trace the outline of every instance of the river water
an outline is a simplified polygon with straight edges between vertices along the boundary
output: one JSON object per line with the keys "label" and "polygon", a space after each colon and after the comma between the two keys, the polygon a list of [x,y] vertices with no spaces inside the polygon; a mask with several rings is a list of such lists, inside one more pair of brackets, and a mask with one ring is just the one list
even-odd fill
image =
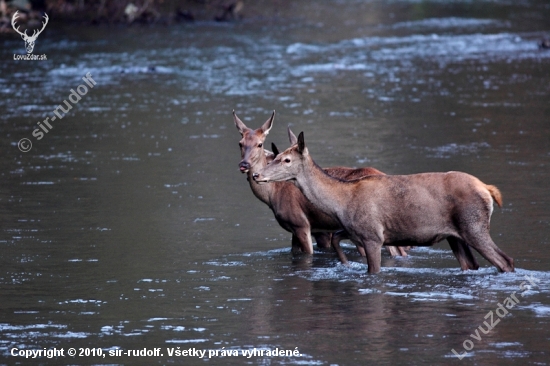
{"label": "river water", "polygon": [[[37,40],[34,54],[47,54],[47,61],[14,61],[12,55],[24,53],[23,41],[14,35],[1,35],[0,72],[1,183],[0,188],[0,364],[204,364],[303,365],[424,364],[550,364],[550,353],[550,77],[550,51],[538,49],[537,43],[550,33],[550,6],[547,1],[333,1],[265,1],[262,8],[249,5],[247,17],[239,22],[126,27],[62,25],[53,18]],[[380,275],[366,275],[366,264],[351,245],[344,246],[352,266],[342,266],[332,252],[316,250],[313,256],[291,256],[289,234],[278,226],[270,210],[253,196],[244,175],[238,171],[240,135],[231,121],[233,108],[248,126],[258,128],[275,109],[277,113],[268,141],[287,148],[286,126],[305,133],[310,152],[319,165],[373,166],[389,174],[461,170],[501,189],[505,204],[493,213],[491,234],[498,246],[516,261],[516,273],[501,274],[479,255],[480,270],[461,272],[446,242],[412,250],[408,258],[390,258],[384,251]],[[81,85],[87,72],[96,83],[38,139],[32,131]],[[19,351],[64,348],[65,357],[24,360]],[[204,358],[173,354],[173,350],[206,351]],[[130,350],[156,350],[160,353],[142,357],[124,355]],[[18,149],[18,140],[28,138],[33,148],[25,154]],[[78,351],[75,357],[66,356],[70,347]],[[493,329],[484,334],[492,318]],[[257,350],[250,358],[242,353]]]}

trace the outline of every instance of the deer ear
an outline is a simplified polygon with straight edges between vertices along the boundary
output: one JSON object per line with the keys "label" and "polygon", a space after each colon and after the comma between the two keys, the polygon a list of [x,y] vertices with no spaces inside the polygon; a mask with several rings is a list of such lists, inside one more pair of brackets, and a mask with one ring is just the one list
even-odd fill
{"label": "deer ear", "polygon": [[290,126],[288,128],[288,134],[289,140],[291,145],[293,145],[297,143],[297,138],[295,134],[291,131]]}
{"label": "deer ear", "polygon": [[280,153],[278,149],[274,143],[272,143],[272,151],[275,156],[275,157],[280,154]]}
{"label": "deer ear", "polygon": [[244,135],[244,133],[248,128],[237,116],[234,110],[233,111],[234,122],[241,135]]}
{"label": "deer ear", "polygon": [[301,154],[303,154],[305,149],[306,149],[304,138],[304,136],[303,132],[300,132],[297,143],[298,143],[298,152]]}
{"label": "deer ear", "polygon": [[273,111],[272,116],[262,125],[261,129],[264,135],[267,135],[272,127],[275,115],[275,111]]}

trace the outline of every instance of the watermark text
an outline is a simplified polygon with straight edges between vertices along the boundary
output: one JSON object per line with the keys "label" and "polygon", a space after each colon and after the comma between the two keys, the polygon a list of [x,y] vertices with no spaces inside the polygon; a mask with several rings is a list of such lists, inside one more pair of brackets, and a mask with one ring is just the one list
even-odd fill
{"label": "watermark text", "polygon": [[[85,82],[74,89],[71,89],[68,98],[63,101],[63,104],[58,105],[53,112],[54,116],[47,117],[42,121],[37,122],[38,127],[32,131],[32,136],[36,138],[36,140],[41,140],[53,127],[52,123],[58,119],[62,119],[82,98],[91,89],[96,85],[96,81],[93,80],[91,73],[88,73],[81,79]],[[27,138],[23,138],[18,143],[19,150],[26,153],[32,149],[32,144],[31,140]]]}
{"label": "watermark text", "polygon": [[[493,311],[489,311],[485,316],[486,321],[476,329],[473,334],[469,334],[471,339],[465,339],[462,345],[465,351],[462,353],[457,352],[454,348],[451,350],[453,354],[461,360],[467,355],[468,351],[471,351],[474,347],[474,343],[472,339],[478,342],[482,341],[482,335],[487,334],[505,317],[514,306],[520,302],[515,291],[502,301],[502,303],[497,303],[497,308]],[[536,283],[541,281],[531,275],[523,277],[527,280],[520,284],[520,293],[521,297],[524,297],[526,292],[531,288],[528,282],[533,286],[537,286]]]}

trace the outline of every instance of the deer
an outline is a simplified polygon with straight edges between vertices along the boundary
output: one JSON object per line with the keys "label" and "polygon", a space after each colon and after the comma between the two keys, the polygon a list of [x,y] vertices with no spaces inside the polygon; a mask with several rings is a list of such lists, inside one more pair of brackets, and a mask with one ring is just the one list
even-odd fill
{"label": "deer", "polygon": [[464,270],[468,263],[469,247],[473,248],[501,272],[514,272],[514,261],[493,242],[489,232],[494,202],[502,208],[502,196],[497,187],[483,183],[478,178],[463,172],[452,171],[444,173],[425,173],[406,175],[371,175],[351,181],[343,181],[329,175],[314,162],[306,146],[303,132],[300,132],[297,143],[278,155],[265,167],[252,175],[253,180],[262,186],[291,180],[312,204],[334,220],[338,221],[349,236],[351,241],[365,249],[369,274],[380,273],[381,261],[380,247],[405,241],[413,242],[417,245],[430,246],[446,238]]}
{"label": "deer", "polygon": [[[246,174],[253,193],[258,199],[268,205],[273,212],[278,223],[281,227],[292,234],[292,254],[302,253],[313,254],[313,248],[311,234],[315,237],[318,247],[325,248],[332,246],[336,249],[339,258],[342,263],[347,263],[347,259],[339,246],[331,243],[331,233],[343,230],[338,221],[325,214],[309,202],[296,186],[289,182],[278,182],[273,184],[260,186],[252,179],[253,175],[268,165],[269,161],[273,160],[276,154],[265,150],[263,144],[273,125],[275,114],[275,110],[267,121],[259,128],[254,130],[246,126],[233,111],[234,122],[242,138],[239,143],[241,154],[241,159],[239,166],[241,173]],[[354,179],[373,174],[385,174],[378,170],[370,167],[356,169],[343,167],[326,168],[327,174],[335,175],[343,179]],[[402,248],[386,247],[392,256],[407,254]],[[342,232],[335,236],[336,241],[346,238],[346,234]],[[292,143],[292,137],[296,138],[289,129],[289,138]],[[364,256],[361,246],[360,253]]]}
{"label": "deer", "polygon": [[32,36],[30,36],[25,32],[19,31],[19,25],[16,29],[16,20],[18,16],[18,11],[16,11],[12,18],[12,26],[15,31],[20,34],[25,43],[25,47],[28,54],[32,53],[34,48],[35,43],[37,38],[42,32],[45,28],[49,21],[49,17],[45,13],[44,16],[45,22],[42,22],[42,29],[38,30],[34,30]]}
{"label": "deer", "polygon": [[[462,270],[476,270],[480,267],[467,244],[463,243],[452,244],[451,247],[453,253],[459,262]],[[346,239],[351,239],[345,230],[341,230],[332,234],[331,240],[330,244],[337,254],[343,264],[348,264],[347,259],[340,246],[340,241]],[[394,242],[394,246],[384,246],[388,250],[391,256],[395,256],[400,255],[405,257],[407,254],[406,250],[408,250],[414,246],[414,243],[408,241]],[[347,180],[359,179],[363,176],[353,173],[354,171],[350,169],[350,173],[342,172],[338,174],[330,174],[330,175]],[[298,140],[294,133],[291,130],[289,126],[288,128],[289,142],[293,145],[297,144]],[[280,152],[273,142],[272,147],[273,152],[267,162],[271,162],[278,153]],[[367,256],[364,250],[360,245],[356,245],[357,249],[363,258]],[[333,169],[339,169],[337,167]],[[346,169],[350,168],[342,168]]]}

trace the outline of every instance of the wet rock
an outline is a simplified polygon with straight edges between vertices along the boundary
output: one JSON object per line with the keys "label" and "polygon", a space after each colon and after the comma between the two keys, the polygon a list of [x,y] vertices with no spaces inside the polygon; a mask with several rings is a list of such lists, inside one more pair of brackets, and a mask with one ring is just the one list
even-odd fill
{"label": "wet rock", "polygon": [[191,22],[195,20],[195,16],[194,15],[191,11],[182,9],[183,8],[178,8],[176,11],[175,16],[175,20],[178,21]]}
{"label": "wet rock", "polygon": [[241,18],[242,11],[244,7],[244,1],[239,0],[237,1],[232,1],[228,4],[222,5],[222,10],[221,14],[216,16],[215,20],[219,22],[233,20],[237,20]]}
{"label": "wet rock", "polygon": [[127,18],[129,23],[133,22],[136,18],[138,16],[139,8],[132,3],[128,3],[124,11],[124,13]]}
{"label": "wet rock", "polygon": [[18,10],[24,10],[28,11],[32,9],[31,4],[28,0],[13,0],[10,4],[11,6],[16,8]]}

